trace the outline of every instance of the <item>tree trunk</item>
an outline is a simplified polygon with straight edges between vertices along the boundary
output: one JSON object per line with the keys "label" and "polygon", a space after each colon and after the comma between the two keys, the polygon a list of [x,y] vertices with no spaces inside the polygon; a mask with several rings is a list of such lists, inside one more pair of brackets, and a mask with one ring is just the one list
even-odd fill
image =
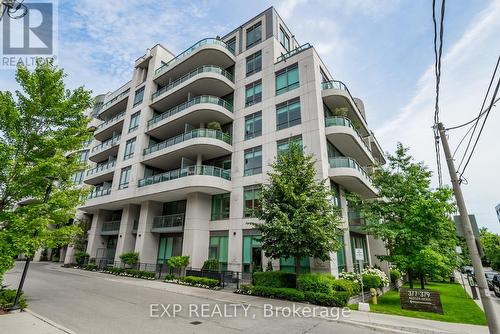
{"label": "tree trunk", "polygon": [[424,289],[425,288],[424,275],[422,274],[421,273],[420,278],[421,289]]}
{"label": "tree trunk", "polygon": [[300,266],[301,268],[300,261],[300,257],[295,257],[295,272],[297,276],[300,274]]}
{"label": "tree trunk", "polygon": [[413,279],[411,270],[408,270],[408,276],[410,289],[413,289]]}

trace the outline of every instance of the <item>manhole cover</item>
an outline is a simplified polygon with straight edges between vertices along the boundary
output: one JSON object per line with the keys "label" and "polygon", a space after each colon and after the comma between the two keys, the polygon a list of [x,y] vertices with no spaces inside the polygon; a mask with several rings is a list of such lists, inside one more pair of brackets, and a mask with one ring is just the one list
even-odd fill
{"label": "manhole cover", "polygon": [[190,324],[194,325],[198,325],[203,323],[199,321],[192,321],[194,322],[190,322]]}

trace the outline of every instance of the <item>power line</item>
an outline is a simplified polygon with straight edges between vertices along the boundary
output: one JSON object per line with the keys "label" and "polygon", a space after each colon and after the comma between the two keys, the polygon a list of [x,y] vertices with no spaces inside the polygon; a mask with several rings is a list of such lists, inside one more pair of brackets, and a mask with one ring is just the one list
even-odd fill
{"label": "power line", "polygon": [[[465,123],[455,126],[447,128],[446,127],[446,131],[453,130],[457,129],[470,124],[475,121],[482,117],[489,109],[485,109],[475,118]],[[500,101],[500,98],[497,98],[493,103],[493,107],[495,107],[497,102]],[[472,128],[473,127],[469,128],[472,129]]]}

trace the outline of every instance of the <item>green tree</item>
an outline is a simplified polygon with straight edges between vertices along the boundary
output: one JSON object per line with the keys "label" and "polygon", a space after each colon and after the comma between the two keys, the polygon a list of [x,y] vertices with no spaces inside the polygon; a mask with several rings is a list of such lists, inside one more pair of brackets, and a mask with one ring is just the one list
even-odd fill
{"label": "green tree", "polygon": [[287,151],[279,154],[276,161],[271,164],[272,171],[268,173],[269,184],[263,185],[259,208],[256,213],[263,222],[255,224],[255,228],[261,232],[262,248],[267,256],[275,259],[282,258],[293,258],[295,262],[295,272],[300,274],[300,259],[304,257],[313,257],[326,261],[330,259],[330,253],[338,250],[341,246],[338,239],[342,222],[339,213],[335,208],[331,200],[331,193],[324,181],[316,181],[316,175],[315,162],[311,155],[305,155],[299,143],[291,142]]}
{"label": "green tree", "polygon": [[481,244],[484,254],[483,259],[483,263],[490,266],[495,270],[500,270],[500,235],[490,232],[485,228],[480,228],[480,240]]}
{"label": "green tree", "polygon": [[384,200],[372,201],[366,201],[360,204],[363,213],[367,219],[365,228],[368,232],[385,241],[390,254],[378,257],[388,261],[399,269],[409,274],[411,287],[413,278],[419,277],[421,281],[421,287],[424,288],[424,280],[426,276],[447,276],[456,266],[457,256],[454,251],[457,242],[454,224],[448,216],[455,211],[455,206],[452,200],[452,191],[448,188],[441,188],[434,190],[430,189],[431,173],[422,163],[415,163],[402,144],[398,143],[395,154],[388,156],[388,164],[386,168],[377,167],[372,175],[373,185],[379,189],[379,196]]}
{"label": "green tree", "polygon": [[[84,168],[73,155],[67,153],[83,147],[83,143],[90,137],[88,126],[89,119],[82,112],[93,105],[90,92],[81,87],[71,91],[65,88],[63,71],[51,64],[39,62],[32,72],[20,65],[17,70],[16,79],[21,89],[14,92],[0,92],[0,279],[4,272],[12,267],[14,257],[21,253],[31,256],[40,247],[53,248],[71,242],[71,238],[81,230],[68,222],[75,216],[75,208],[86,194],[86,190],[74,186],[72,176],[76,171]],[[43,201],[49,186],[53,188],[47,202]],[[22,200],[25,204],[19,205]]]}

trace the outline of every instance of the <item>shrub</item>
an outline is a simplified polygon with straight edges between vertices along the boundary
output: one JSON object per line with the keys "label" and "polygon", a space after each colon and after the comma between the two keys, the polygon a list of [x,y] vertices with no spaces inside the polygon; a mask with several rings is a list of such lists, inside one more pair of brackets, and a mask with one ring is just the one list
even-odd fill
{"label": "shrub", "polygon": [[263,297],[274,298],[284,299],[297,302],[304,301],[304,292],[301,291],[294,288],[276,288],[265,286],[254,286],[252,290],[252,295],[255,295]]}
{"label": "shrub", "polygon": [[339,274],[339,278],[347,280],[358,283],[360,283],[359,276],[359,274],[351,272],[342,272]]}
{"label": "shrub", "polygon": [[171,274],[172,272],[172,270],[180,268],[181,269],[188,266],[189,262],[189,256],[174,256],[169,259],[168,258],[168,263],[170,271]]}
{"label": "shrub", "polygon": [[147,271],[143,271],[134,269],[121,269],[123,270],[122,273],[124,273],[130,276],[138,278],[155,278],[156,273]]}
{"label": "shrub", "polygon": [[331,282],[332,288],[335,291],[343,291],[348,293],[352,296],[357,295],[359,294],[361,289],[359,283],[345,279],[338,279]]}
{"label": "shrub", "polygon": [[55,255],[53,255],[52,258],[52,262],[59,262],[60,258],[59,256]]}
{"label": "shrub", "polygon": [[218,259],[213,258],[205,261],[202,267],[203,270],[214,271],[219,271],[219,263]]}
{"label": "shrub", "polygon": [[380,281],[381,282],[379,287],[388,286],[389,284],[389,279],[385,273],[379,269],[373,268],[366,268],[366,269],[362,271],[363,276],[366,275],[376,276],[379,277]]}
{"label": "shrub", "polygon": [[[5,309],[6,309],[10,308],[14,306],[14,303],[17,292],[17,290],[13,289],[3,289],[1,290],[0,291],[0,308]],[[23,293],[21,291],[21,295],[19,299],[18,304],[21,310],[24,310],[27,306],[26,299]]]}
{"label": "shrub", "polygon": [[195,286],[198,285],[207,286],[211,288],[215,288],[219,285],[219,281],[215,279],[212,279],[204,277],[189,276],[185,276],[183,277],[179,277],[178,280],[187,284]]}
{"label": "shrub", "polygon": [[382,287],[383,286],[381,278],[379,276],[370,274],[363,274],[362,276],[363,282],[363,286],[365,289],[378,288]]}
{"label": "shrub", "polygon": [[331,294],[333,291],[332,287],[332,283],[335,279],[331,276],[329,277],[323,274],[301,274],[297,279],[297,286],[299,290],[305,291],[309,291],[318,292],[326,294]]}
{"label": "shrub", "polygon": [[86,264],[88,265],[84,265],[83,268],[85,270],[93,271],[91,270],[97,270],[97,265],[93,264]]}
{"label": "shrub", "polygon": [[164,280],[167,281],[171,281],[176,279],[175,275],[171,274],[169,274],[165,276]]}
{"label": "shrub", "polygon": [[133,252],[128,252],[120,255],[120,260],[127,265],[133,266],[139,262],[139,253]]}
{"label": "shrub", "polygon": [[305,300],[312,304],[331,307],[342,307],[346,306],[351,295],[347,292],[341,291],[343,292],[334,292],[330,294],[321,293],[321,292],[306,291],[304,294]]}
{"label": "shrub", "polygon": [[267,263],[266,271],[273,271],[273,268],[272,261],[269,260]]}
{"label": "shrub", "polygon": [[108,271],[113,274],[118,275],[122,274],[125,270],[121,268],[111,267],[106,269],[108,270],[106,271]]}
{"label": "shrub", "polygon": [[391,269],[390,272],[390,276],[391,282],[396,283],[400,278],[401,280],[402,275],[400,271],[396,269]]}
{"label": "shrub", "polygon": [[291,273],[279,271],[272,271],[270,272],[257,272],[253,273],[253,277],[254,285],[259,286],[264,286],[276,288],[296,288],[296,273]]}
{"label": "shrub", "polygon": [[91,256],[87,253],[83,251],[79,251],[75,253],[75,260],[77,265],[81,267],[82,266],[84,265],[85,261],[89,259],[90,257]]}

